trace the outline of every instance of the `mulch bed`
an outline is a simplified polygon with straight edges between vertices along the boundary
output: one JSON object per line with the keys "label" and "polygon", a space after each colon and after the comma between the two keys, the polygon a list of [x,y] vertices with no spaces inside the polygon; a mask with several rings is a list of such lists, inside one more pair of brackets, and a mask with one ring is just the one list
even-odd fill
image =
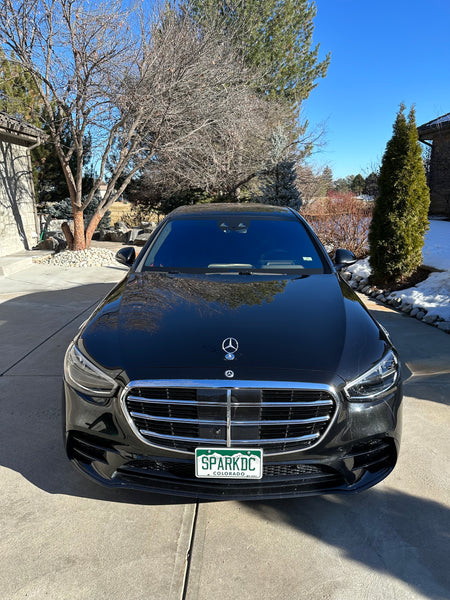
{"label": "mulch bed", "polygon": [[413,287],[418,284],[427,279],[431,272],[435,272],[436,269],[420,266],[417,270],[408,277],[402,279],[396,282],[387,284],[383,289],[388,290],[391,292],[398,291],[409,288]]}

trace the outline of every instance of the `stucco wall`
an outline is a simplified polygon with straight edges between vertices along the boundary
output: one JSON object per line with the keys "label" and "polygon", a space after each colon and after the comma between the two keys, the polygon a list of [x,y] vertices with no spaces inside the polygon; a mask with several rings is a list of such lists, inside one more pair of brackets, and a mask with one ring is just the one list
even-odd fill
{"label": "stucco wall", "polygon": [[30,170],[29,151],[27,147],[19,145],[9,140],[0,137],[0,256],[8,255],[21,250],[30,250],[37,242],[37,238],[34,202],[34,192]]}

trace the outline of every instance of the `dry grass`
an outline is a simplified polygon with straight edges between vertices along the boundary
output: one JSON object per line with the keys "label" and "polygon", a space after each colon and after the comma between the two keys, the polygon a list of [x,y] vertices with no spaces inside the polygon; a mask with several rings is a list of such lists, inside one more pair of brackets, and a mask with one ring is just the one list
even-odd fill
{"label": "dry grass", "polygon": [[120,202],[116,202],[108,209],[111,213],[111,223],[113,224],[118,221],[122,220],[122,216],[127,213],[129,213],[131,209],[131,205]]}

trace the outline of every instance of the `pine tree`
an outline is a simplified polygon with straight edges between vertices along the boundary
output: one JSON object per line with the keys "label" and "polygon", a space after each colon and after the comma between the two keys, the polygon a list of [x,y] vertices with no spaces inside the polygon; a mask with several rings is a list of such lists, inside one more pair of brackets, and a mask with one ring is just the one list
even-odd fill
{"label": "pine tree", "polygon": [[365,181],[361,174],[357,174],[353,179],[351,185],[351,191],[355,194],[359,196],[361,194],[364,187]]}
{"label": "pine tree", "polygon": [[333,175],[332,170],[328,165],[323,169],[322,176],[323,185],[322,196],[326,196],[329,190],[332,189],[333,185]]}
{"label": "pine tree", "polygon": [[370,253],[370,264],[372,268],[374,283],[387,284],[404,279],[412,274],[421,265],[424,235],[428,227],[429,192],[426,181],[416,127],[414,107],[411,109],[407,120],[404,113],[405,107],[402,103],[393,128],[393,135],[387,144],[379,175],[379,194],[375,204],[369,235]]}
{"label": "pine tree", "polygon": [[221,28],[232,32],[231,43],[235,51],[239,53],[246,65],[259,67],[266,74],[259,90],[264,96],[286,100],[292,106],[297,105],[307,98],[317,84],[316,79],[325,77],[330,59],[329,54],[322,62],[318,61],[319,44],[312,48],[314,26],[313,20],[316,15],[316,5],[309,0],[191,0],[190,4],[194,18],[200,25],[204,22],[217,23]]}
{"label": "pine tree", "polygon": [[271,148],[269,159],[270,167],[268,167],[262,180],[263,184],[262,194],[258,199],[261,203],[284,206],[289,206],[298,210],[302,202],[300,193],[295,183],[297,178],[296,165],[296,156],[294,152],[287,151],[288,144],[286,131],[282,127],[278,127],[272,133],[270,142]]}
{"label": "pine tree", "polygon": [[295,184],[297,176],[295,168],[295,161],[282,160],[275,166],[271,175],[266,181],[261,198],[262,203],[281,206],[287,206],[298,210],[301,205],[301,197],[298,189]]}
{"label": "pine tree", "polygon": [[364,183],[363,194],[376,198],[378,195],[378,176],[375,172],[371,172],[366,178]]}

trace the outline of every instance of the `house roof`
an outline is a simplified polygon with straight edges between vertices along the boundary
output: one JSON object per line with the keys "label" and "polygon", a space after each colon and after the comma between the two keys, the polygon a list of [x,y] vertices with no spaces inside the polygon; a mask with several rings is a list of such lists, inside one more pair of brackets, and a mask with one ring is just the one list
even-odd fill
{"label": "house roof", "polygon": [[419,137],[419,139],[423,140],[432,139],[436,136],[444,132],[450,132],[450,113],[441,116],[420,126],[417,128]]}
{"label": "house roof", "polygon": [[5,112],[0,111],[0,138],[22,145],[30,146],[45,140],[48,137],[38,128],[18,118],[12,116]]}

